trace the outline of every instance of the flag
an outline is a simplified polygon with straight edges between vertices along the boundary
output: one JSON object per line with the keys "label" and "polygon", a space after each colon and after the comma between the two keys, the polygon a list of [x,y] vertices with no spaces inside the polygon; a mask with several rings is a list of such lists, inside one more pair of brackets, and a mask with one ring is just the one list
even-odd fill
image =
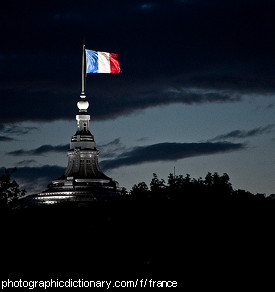
{"label": "flag", "polygon": [[86,73],[119,73],[121,72],[120,68],[120,64],[118,60],[119,58],[118,54],[105,52],[94,51],[86,49]]}

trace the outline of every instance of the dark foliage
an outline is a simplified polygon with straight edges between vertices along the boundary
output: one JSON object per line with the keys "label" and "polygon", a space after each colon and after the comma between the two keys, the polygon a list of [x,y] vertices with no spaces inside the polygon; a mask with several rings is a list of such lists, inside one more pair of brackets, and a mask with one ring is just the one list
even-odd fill
{"label": "dark foliage", "polygon": [[166,184],[164,179],[159,179],[157,175],[154,172],[150,185],[150,191],[145,182],[135,184],[130,192],[130,195],[137,200],[149,199],[150,200],[166,200],[187,201],[199,202],[206,201],[217,202],[225,200],[238,201],[245,201],[249,202],[254,200],[261,201],[271,200],[274,197],[271,195],[267,197],[263,194],[257,194],[255,195],[247,191],[241,190],[234,190],[230,182],[229,176],[225,173],[221,176],[215,172],[214,174],[208,173],[207,174],[204,179],[200,178],[196,179],[192,179],[188,173],[185,177],[182,175],[176,175],[170,174]]}
{"label": "dark foliage", "polygon": [[18,183],[14,180],[11,179],[11,175],[12,173],[16,171],[16,168],[11,171],[13,172],[10,173],[5,167],[4,172],[5,173],[0,176],[0,207],[14,206],[17,202],[18,198],[19,198],[25,195],[26,191],[20,189]]}
{"label": "dark foliage", "polygon": [[55,279],[82,278],[89,280],[105,279],[124,280],[146,279],[165,280],[177,280],[182,291],[216,290],[221,291],[240,288],[245,291],[253,287],[263,291],[266,286],[272,284],[273,264],[275,257],[273,246],[275,242],[273,235],[273,223],[275,219],[275,203],[272,196],[267,198],[262,195],[256,195],[240,190],[233,190],[228,175],[208,174],[205,178],[191,179],[189,175],[183,176],[169,175],[167,183],[154,174],[149,188],[144,182],[134,185],[130,193],[113,200],[99,200],[88,206],[80,208],[71,204],[62,204],[51,206],[16,209],[12,209],[1,214],[1,227],[2,237],[1,248],[4,252],[1,261],[9,278],[13,275],[34,279],[50,277]]}

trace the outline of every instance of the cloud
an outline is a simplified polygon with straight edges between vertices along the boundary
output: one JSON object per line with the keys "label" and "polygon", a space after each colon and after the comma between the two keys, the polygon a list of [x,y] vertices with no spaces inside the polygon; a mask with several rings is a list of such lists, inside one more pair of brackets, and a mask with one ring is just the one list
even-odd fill
{"label": "cloud", "polygon": [[35,130],[39,130],[38,129],[37,127],[32,127],[19,125],[13,124],[0,124],[0,132],[7,134],[10,134],[23,135],[27,134]]}
{"label": "cloud", "polygon": [[13,124],[6,124],[0,123],[0,133],[7,134],[7,135],[0,135],[0,142],[8,142],[17,140],[9,136],[8,135],[22,135],[27,134],[33,131],[38,129],[35,127],[29,127]]}
{"label": "cloud", "polygon": [[28,160],[26,160],[20,161],[16,163],[15,164],[16,167],[22,167],[29,166],[36,163],[36,161],[32,159]]}
{"label": "cloud", "polygon": [[64,144],[66,145],[59,145],[55,146],[49,145],[43,145],[35,149],[27,150],[22,149],[14,151],[9,152],[6,154],[10,155],[17,156],[22,156],[43,155],[48,153],[57,152],[63,152],[67,151],[70,147],[69,144]]}
{"label": "cloud", "polygon": [[125,150],[126,147],[121,143],[121,139],[119,138],[117,138],[112,141],[106,144],[98,145],[98,149],[100,149],[100,156],[103,158],[110,158],[114,157],[120,153]]}
{"label": "cloud", "polygon": [[[122,115],[128,115],[140,110],[152,107],[167,105],[176,103],[189,105],[211,103],[228,103],[237,102],[242,99],[238,93],[229,91],[210,89],[202,89],[193,87],[189,88],[185,88],[181,86],[169,86],[157,84],[149,84],[146,82],[142,85],[136,82],[130,86],[123,77],[115,85],[113,80],[106,80],[106,86],[99,88],[95,86],[93,94],[93,120],[104,120],[118,117]],[[40,102],[36,107],[27,107],[23,112],[21,102],[16,103],[12,109],[9,110],[5,100],[0,101],[6,110],[0,115],[0,120],[4,121],[11,117],[15,120],[23,121],[25,120],[40,121],[44,121],[62,119],[72,119],[74,115],[74,110],[76,109],[74,93],[69,92],[67,96],[63,93],[63,89],[54,87],[53,92],[41,90],[37,90],[36,95]],[[12,129],[10,126],[9,131],[26,133],[35,129],[29,127]],[[31,102],[30,98],[26,96],[20,91],[12,93],[19,99]],[[54,109],[58,107],[58,112]]]}
{"label": "cloud", "polygon": [[167,161],[174,161],[185,158],[212,154],[229,152],[234,151],[241,150],[245,148],[245,144],[237,143],[224,142],[212,143],[208,142],[204,143],[166,143],[162,143],[144,146],[136,147],[129,151],[123,153],[117,156],[115,159],[105,160],[100,163],[102,169],[107,170],[117,168],[124,166],[135,165],[148,162]]}
{"label": "cloud", "polygon": [[[52,153],[54,152],[61,153],[65,152],[70,148],[70,144],[65,144],[63,145],[55,145],[57,146],[49,145],[43,145],[39,147],[34,149],[28,150],[21,149],[13,151],[7,153],[8,155],[17,156],[25,156],[40,155],[44,155],[48,153]],[[100,145],[96,148],[100,149],[101,157],[110,158],[115,156],[125,150],[125,146],[121,143],[121,138],[117,138],[112,141],[105,144]]]}
{"label": "cloud", "polygon": [[268,105],[265,107],[268,109],[270,109],[274,107],[274,103],[272,103]]}
{"label": "cloud", "polygon": [[6,142],[13,141],[16,140],[7,136],[0,136],[0,142]]}
{"label": "cloud", "polygon": [[150,140],[150,138],[148,137],[143,137],[139,138],[135,141],[138,142],[144,142]]}
{"label": "cloud", "polygon": [[34,183],[36,178],[44,178],[48,179],[49,183],[52,179],[59,177],[64,173],[65,169],[64,167],[53,165],[54,166],[48,165],[43,165],[45,166],[37,167],[18,167],[16,171],[13,175],[16,178],[24,179],[33,181]]}
{"label": "cloud", "polygon": [[[186,104],[191,105],[195,104],[216,103],[228,103],[237,102],[241,100],[240,96],[233,92],[231,93],[222,91],[210,90],[201,90],[193,88],[157,88],[157,87],[149,89],[150,88],[139,89],[139,92],[135,92],[134,87],[131,93],[125,94],[121,92],[116,100],[103,90],[99,94],[100,98],[94,98],[94,118],[101,120],[115,118],[121,115],[128,115],[134,112],[152,107],[168,105],[177,103],[178,104]],[[115,92],[111,93],[115,95]]]}
{"label": "cloud", "polygon": [[105,144],[103,144],[99,147],[109,148],[107,147],[116,147],[121,145],[121,141],[120,138],[117,138]]}
{"label": "cloud", "polygon": [[0,123],[0,133],[6,134],[8,135],[0,135],[0,142],[8,142],[17,140],[9,136],[10,135],[24,135],[38,129],[35,127],[27,127],[19,125],[13,124],[9,124],[11,123],[6,124]]}
{"label": "cloud", "polygon": [[143,10],[149,10],[153,8],[154,6],[154,4],[150,3],[144,3],[140,5],[140,8]]}
{"label": "cloud", "polygon": [[220,141],[228,139],[241,138],[246,138],[260,135],[268,133],[270,133],[274,127],[273,123],[264,127],[259,127],[248,131],[240,130],[235,130],[225,134],[217,136],[210,140],[207,141]]}

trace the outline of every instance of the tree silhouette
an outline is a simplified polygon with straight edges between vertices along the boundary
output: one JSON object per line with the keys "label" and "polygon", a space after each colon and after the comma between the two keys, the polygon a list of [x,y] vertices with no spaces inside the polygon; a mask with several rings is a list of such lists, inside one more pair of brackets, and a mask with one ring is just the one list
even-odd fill
{"label": "tree silhouette", "polygon": [[129,192],[133,195],[141,193],[147,193],[149,190],[147,184],[145,182],[141,182],[137,184],[136,184],[133,186],[131,191]]}
{"label": "tree silhouette", "polygon": [[150,188],[152,192],[160,191],[165,190],[167,186],[165,185],[165,181],[163,179],[159,180],[157,174],[155,173],[153,173],[153,177],[150,184]]}
{"label": "tree silhouette", "polygon": [[206,192],[215,195],[223,196],[227,196],[232,194],[233,190],[231,183],[229,182],[230,178],[229,178],[228,174],[225,173],[221,176],[220,177],[216,171],[213,175],[209,171],[204,180],[204,184],[206,188]]}
{"label": "tree silhouette", "polygon": [[167,185],[164,179],[159,179],[156,173],[154,173],[150,183],[150,190],[144,181],[133,186],[130,194],[139,199],[146,198],[146,199],[150,198],[153,200],[160,199],[171,199],[179,201],[184,200],[204,200],[204,201],[228,199],[233,200],[259,200],[272,199],[262,194],[257,194],[255,195],[247,191],[241,190],[234,190],[230,181],[229,175],[225,173],[221,176],[216,172],[212,173],[208,172],[203,180],[200,176],[198,179],[192,178],[187,173],[185,177],[182,175],[175,175],[171,173],[168,175]]}
{"label": "tree silhouette", "polygon": [[0,177],[0,207],[6,207],[6,206],[15,204],[18,198],[24,195],[25,195],[26,191],[20,189],[18,184],[15,180],[11,180],[11,172],[12,173],[16,171],[15,167],[10,173],[5,167],[4,171],[4,175],[3,173]]}
{"label": "tree silhouette", "polygon": [[171,172],[168,177],[168,186],[169,190],[174,191],[185,189],[186,189],[190,188],[192,184],[191,179],[189,174],[186,174],[186,175],[184,178],[183,175],[173,175]]}

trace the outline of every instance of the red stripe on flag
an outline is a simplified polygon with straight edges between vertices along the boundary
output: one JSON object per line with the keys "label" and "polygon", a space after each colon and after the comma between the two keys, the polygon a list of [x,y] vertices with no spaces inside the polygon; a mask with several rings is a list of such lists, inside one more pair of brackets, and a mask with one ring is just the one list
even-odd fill
{"label": "red stripe on flag", "polygon": [[119,55],[114,53],[109,53],[110,63],[110,73],[120,73],[121,69],[120,71]]}

